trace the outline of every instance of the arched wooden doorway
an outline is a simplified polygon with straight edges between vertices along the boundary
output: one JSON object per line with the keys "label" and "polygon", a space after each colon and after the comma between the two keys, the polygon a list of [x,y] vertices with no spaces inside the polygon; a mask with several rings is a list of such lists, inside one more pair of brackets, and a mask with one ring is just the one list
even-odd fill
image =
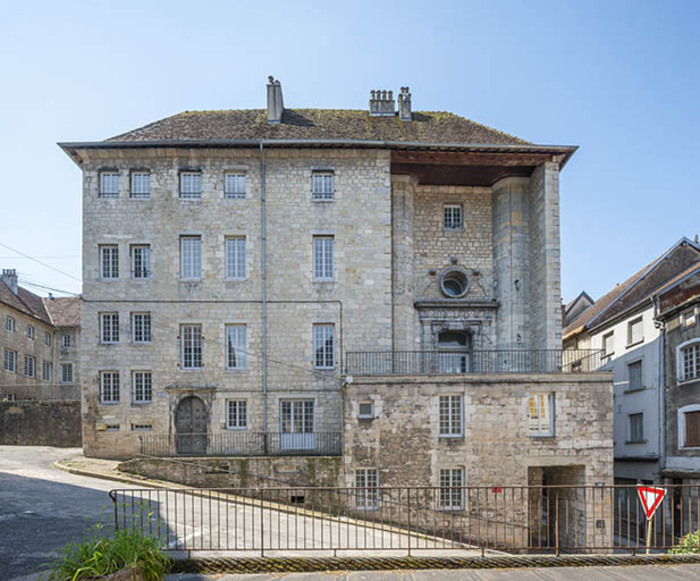
{"label": "arched wooden doorway", "polygon": [[178,454],[189,455],[205,455],[207,451],[207,434],[209,419],[208,411],[206,405],[199,397],[189,396],[181,400],[178,405],[175,414],[176,447]]}

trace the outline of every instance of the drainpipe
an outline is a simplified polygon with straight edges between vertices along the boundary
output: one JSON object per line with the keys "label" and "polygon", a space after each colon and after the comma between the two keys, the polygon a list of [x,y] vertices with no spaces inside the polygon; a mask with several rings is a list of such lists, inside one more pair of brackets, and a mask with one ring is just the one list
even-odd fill
{"label": "drainpipe", "polygon": [[660,418],[659,441],[659,475],[661,482],[661,472],[665,470],[666,466],[666,451],[665,447],[666,441],[666,431],[667,427],[666,418],[666,397],[665,399],[666,389],[665,328],[665,322],[656,319],[660,312],[659,297],[653,296],[655,324],[659,330],[659,410]]}
{"label": "drainpipe", "polygon": [[266,180],[263,141],[259,141],[260,157],[261,208],[261,261],[262,295],[262,381],[263,403],[263,428],[264,438],[267,439],[268,429],[268,372],[267,353],[268,349],[267,334],[267,290],[266,229]]}

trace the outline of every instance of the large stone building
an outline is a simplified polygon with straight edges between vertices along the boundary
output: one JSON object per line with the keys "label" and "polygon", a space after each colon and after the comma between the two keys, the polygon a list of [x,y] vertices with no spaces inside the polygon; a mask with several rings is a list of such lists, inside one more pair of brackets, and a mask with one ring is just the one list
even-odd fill
{"label": "large stone building", "polygon": [[576,147],[535,145],[446,112],[412,112],[410,91],[402,87],[397,106],[390,91],[372,91],[368,110],[285,110],[279,83],[270,79],[267,110],[185,112],[101,142],[60,144],[83,172],[84,282],[82,373],[85,453],[98,456],[126,457],[143,450],[150,453],[208,454],[345,453],[339,484],[369,486],[388,484],[451,486],[471,484],[610,483],[612,471],[612,387],[609,373],[576,373],[590,354],[577,351],[562,359],[562,312],[560,304],[559,174]]}
{"label": "large stone building", "polygon": [[0,370],[0,400],[76,400],[80,398],[80,382],[78,364],[80,312],[80,298],[42,298],[18,284],[18,277],[15,269],[4,269],[0,278],[0,348],[2,352],[3,364]]}

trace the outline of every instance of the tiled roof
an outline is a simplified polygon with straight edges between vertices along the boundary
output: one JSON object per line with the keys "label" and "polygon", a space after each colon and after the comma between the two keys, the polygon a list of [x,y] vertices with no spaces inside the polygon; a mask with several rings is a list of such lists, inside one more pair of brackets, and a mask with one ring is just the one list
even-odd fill
{"label": "tiled roof", "polygon": [[398,141],[436,143],[454,143],[528,145],[526,141],[448,112],[413,112],[413,121],[403,122],[397,116],[389,117],[370,116],[368,111],[357,110],[303,109],[285,109],[280,124],[267,124],[266,109],[246,110],[208,111],[188,111],[163,119],[106,140],[110,142],[237,140],[269,139]]}
{"label": "tiled roof", "polygon": [[43,301],[46,308],[54,325],[60,327],[73,327],[80,326],[81,310],[81,299],[78,297],[62,297],[60,298],[44,298]]}
{"label": "tiled roof", "polygon": [[0,281],[0,302],[12,308],[25,314],[40,320],[45,323],[50,325],[51,321],[48,313],[44,307],[41,297],[20,286],[16,295],[12,291],[6,284]]}

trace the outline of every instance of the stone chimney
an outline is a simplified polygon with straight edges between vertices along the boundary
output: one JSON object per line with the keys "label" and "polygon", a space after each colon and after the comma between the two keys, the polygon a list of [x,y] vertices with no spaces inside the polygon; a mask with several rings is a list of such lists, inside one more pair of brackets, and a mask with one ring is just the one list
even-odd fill
{"label": "stone chimney", "polygon": [[372,90],[369,103],[370,116],[395,116],[395,103],[392,91],[376,90]]}
{"label": "stone chimney", "polygon": [[9,287],[12,292],[16,295],[18,294],[18,279],[17,274],[15,269],[3,269],[1,274],[0,279],[5,285]]}
{"label": "stone chimney", "polygon": [[411,94],[408,86],[404,87],[401,87],[399,96],[398,97],[399,117],[401,121],[407,122],[412,121],[411,98]]}
{"label": "stone chimney", "polygon": [[277,124],[281,123],[284,109],[282,91],[280,82],[271,76],[268,77],[267,92],[267,124]]}

